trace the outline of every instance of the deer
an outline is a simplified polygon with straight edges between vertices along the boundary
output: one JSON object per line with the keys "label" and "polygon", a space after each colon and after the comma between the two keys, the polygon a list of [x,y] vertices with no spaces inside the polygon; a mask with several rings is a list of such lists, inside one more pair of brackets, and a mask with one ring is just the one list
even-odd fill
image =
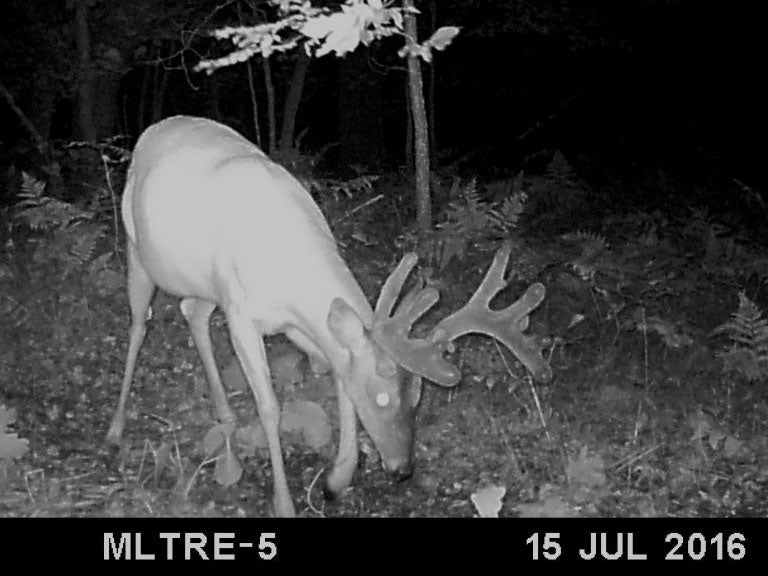
{"label": "deer", "polygon": [[384,283],[374,310],[341,255],[328,223],[311,194],[294,177],[238,132],[210,119],[175,115],[146,128],[135,145],[121,203],[127,246],[127,288],[131,320],[125,365],[118,403],[107,434],[108,443],[120,444],[126,421],[126,409],[139,353],[152,315],[151,301],[157,288],[180,298],[180,307],[202,362],[219,422],[236,424],[217,368],[210,335],[210,317],[217,307],[223,312],[235,353],[255,399],[259,419],[265,433],[273,475],[273,509],[275,516],[295,517],[295,509],[287,482],[279,435],[280,405],[272,385],[263,338],[281,332],[308,356],[314,371],[331,371],[337,395],[339,421],[338,446],[332,470],[325,479],[326,495],[340,497],[350,485],[358,460],[357,433],[358,417],[381,456],[382,467],[398,480],[409,477],[413,468],[414,413],[420,397],[423,377],[445,387],[458,385],[461,371],[444,357],[458,337],[471,331],[488,334],[504,344],[538,380],[549,381],[553,372],[542,354],[547,339],[525,334],[529,314],[544,300],[545,286],[534,283],[520,299],[502,312],[488,308],[492,297],[507,284],[503,277],[509,256],[509,246],[500,249],[480,288],[464,308],[444,319],[422,339],[409,336],[413,324],[438,300],[437,290],[417,284],[405,297],[400,295],[418,256],[408,252]]}

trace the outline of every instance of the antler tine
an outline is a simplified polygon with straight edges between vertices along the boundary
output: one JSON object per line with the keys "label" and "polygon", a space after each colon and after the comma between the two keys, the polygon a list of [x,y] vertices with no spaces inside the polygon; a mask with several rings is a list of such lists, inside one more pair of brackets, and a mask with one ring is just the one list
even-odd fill
{"label": "antler tine", "polygon": [[454,339],[471,332],[486,334],[502,342],[526,367],[539,381],[549,381],[552,376],[551,368],[542,356],[543,339],[522,334],[528,328],[529,314],[543,301],[546,291],[541,283],[532,284],[522,297],[503,311],[490,310],[490,302],[507,284],[504,275],[511,252],[511,245],[505,244],[497,252],[492,263],[481,284],[466,305],[440,322],[424,339],[410,338],[409,333],[414,323],[439,300],[439,293],[434,288],[422,288],[420,284],[404,297],[393,315],[392,310],[406,279],[416,262],[416,256],[408,253],[385,283],[377,304],[371,332],[376,342],[403,367],[417,375],[444,386],[452,386],[460,382],[460,370],[444,359],[443,355]]}
{"label": "antler tine", "polygon": [[412,291],[403,301],[392,317],[385,319],[377,319],[372,328],[372,334],[376,342],[383,348],[402,366],[413,373],[427,378],[445,386],[457,385],[461,377],[458,369],[443,358],[444,347],[441,342],[437,344],[429,339],[410,338],[409,333],[414,323],[439,300],[439,293],[433,287]]}
{"label": "antler tine", "polygon": [[389,318],[406,280],[411,271],[418,261],[418,256],[414,253],[410,252],[405,254],[396,268],[387,279],[382,287],[375,309],[374,316],[374,323],[380,320]]}
{"label": "antler tine", "polygon": [[482,312],[489,309],[490,301],[508,284],[504,277],[511,251],[510,245],[506,243],[497,250],[492,263],[479,286],[464,306],[439,322],[431,331],[430,338],[434,341],[440,341],[449,342],[463,335],[473,331],[471,325],[464,322],[465,318],[469,318],[472,312]]}
{"label": "antler tine", "polygon": [[421,282],[405,296],[393,315],[392,310],[406,280],[417,261],[416,255],[410,253],[405,255],[396,269],[385,282],[376,306],[371,332],[374,339],[388,354],[402,366],[411,372],[447,386],[458,384],[460,377],[460,373],[457,368],[442,358],[444,347],[427,339],[410,338],[409,334],[415,322],[429,310],[439,299],[439,293],[433,287],[423,288]]}
{"label": "antler tine", "polygon": [[428,338],[436,344],[441,344],[445,349],[452,340],[471,332],[481,333],[496,339],[505,345],[538,380],[546,382],[552,378],[551,368],[542,356],[542,350],[545,340],[534,336],[527,336],[522,333],[528,328],[529,315],[542,301],[546,293],[545,287],[539,283],[532,284],[521,298],[502,311],[491,310],[489,304],[496,294],[507,285],[504,274],[509,258],[511,247],[506,243],[495,255],[493,262],[481,284],[466,305],[437,324]]}

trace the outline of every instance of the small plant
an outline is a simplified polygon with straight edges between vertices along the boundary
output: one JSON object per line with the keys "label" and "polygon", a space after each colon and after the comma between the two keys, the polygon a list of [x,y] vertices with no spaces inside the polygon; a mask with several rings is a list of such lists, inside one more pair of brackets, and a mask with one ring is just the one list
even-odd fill
{"label": "small plant", "polygon": [[28,441],[24,439],[19,438],[17,434],[10,433],[8,429],[15,421],[15,411],[0,404],[0,467],[8,466],[15,460],[21,458],[28,450]]}
{"label": "small plant", "polygon": [[89,199],[87,206],[83,207],[46,195],[46,184],[23,172],[21,190],[19,194],[20,201],[14,206],[14,220],[41,236],[31,240],[36,246],[33,253],[33,262],[43,266],[59,266],[63,268],[61,277],[66,277],[73,271],[84,266],[94,260],[99,243],[107,234],[108,225],[100,221],[105,211],[103,194],[99,194]]}
{"label": "small plant", "polygon": [[751,382],[763,380],[768,376],[768,319],[764,318],[761,309],[741,291],[739,295],[739,305],[737,311],[733,313],[731,319],[717,328],[714,333],[723,333],[731,340],[731,346],[717,355],[723,359],[725,372],[735,372]]}
{"label": "small plant", "polygon": [[601,268],[604,263],[601,257],[605,255],[609,247],[608,241],[602,235],[580,231],[565,234],[561,237],[564,241],[572,243],[580,248],[580,254],[568,263],[573,270],[586,282],[590,282],[594,281],[595,275]]}
{"label": "small plant", "polygon": [[556,151],[544,174],[530,178],[527,187],[529,198],[526,223],[533,229],[548,228],[554,227],[559,230],[569,227],[577,218],[587,216],[588,187],[578,177],[573,167],[560,151]]}
{"label": "small plant", "polygon": [[515,179],[510,193],[498,201],[485,200],[478,191],[476,179],[472,179],[460,190],[457,180],[454,184],[451,196],[458,196],[450,202],[445,212],[443,221],[437,225],[437,230],[428,235],[419,242],[425,260],[432,263],[437,269],[442,270],[454,259],[464,260],[469,249],[474,246],[494,241],[507,235],[516,225],[525,207],[526,195],[520,185],[520,179]]}

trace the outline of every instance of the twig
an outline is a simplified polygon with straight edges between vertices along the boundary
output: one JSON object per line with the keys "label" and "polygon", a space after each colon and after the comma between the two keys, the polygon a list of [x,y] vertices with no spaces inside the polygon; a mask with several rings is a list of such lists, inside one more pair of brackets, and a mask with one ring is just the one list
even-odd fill
{"label": "twig", "polygon": [[557,109],[544,119],[537,121],[524,132],[517,136],[518,141],[524,140],[526,138],[532,133],[540,129],[558,117],[571,103],[594,87],[594,85],[590,85],[575,93],[565,100]]}
{"label": "twig", "polygon": [[26,115],[16,103],[14,97],[1,81],[0,83],[0,92],[10,107],[17,116],[22,124],[32,137],[34,141],[39,153],[51,162],[52,156],[49,145]]}
{"label": "twig", "polygon": [[656,444],[647,449],[640,452],[634,455],[631,455],[627,457],[615,466],[614,469],[617,472],[621,471],[624,467],[628,467],[635,462],[645,457],[659,448],[662,444]]}
{"label": "twig", "polygon": [[355,213],[361,210],[374,203],[380,201],[383,197],[383,193],[368,200],[354,208],[348,211],[339,217],[332,221],[332,226],[339,222],[346,219]]}
{"label": "twig", "polygon": [[[548,441],[553,441],[547,425],[539,399],[537,391],[531,375],[527,374],[527,380],[533,396],[541,423],[545,430]],[[497,351],[502,360],[503,363],[508,374],[512,377],[514,373],[512,371],[506,359],[499,346],[498,342],[494,339],[493,341]]]}
{"label": "twig", "polygon": [[311,499],[311,494],[315,485],[322,474],[325,468],[321,468],[316,474],[313,479],[306,491],[306,500],[310,510],[316,514],[321,517],[325,517],[323,509],[319,509],[314,506]]}
{"label": "twig", "polygon": [[[641,308],[642,320],[642,331],[644,343],[644,388],[647,395],[648,390],[648,350],[647,325],[644,306]],[[638,399],[638,405],[633,434],[633,444],[637,443],[637,438],[639,434],[640,422],[642,410],[642,404],[643,398]]]}
{"label": "twig", "polygon": [[119,224],[117,208],[117,200],[111,180],[111,173],[107,161],[106,155],[102,153],[101,158],[103,165],[107,187],[110,193],[112,203],[114,235],[114,253],[120,264],[121,268],[125,268],[119,254]]}

